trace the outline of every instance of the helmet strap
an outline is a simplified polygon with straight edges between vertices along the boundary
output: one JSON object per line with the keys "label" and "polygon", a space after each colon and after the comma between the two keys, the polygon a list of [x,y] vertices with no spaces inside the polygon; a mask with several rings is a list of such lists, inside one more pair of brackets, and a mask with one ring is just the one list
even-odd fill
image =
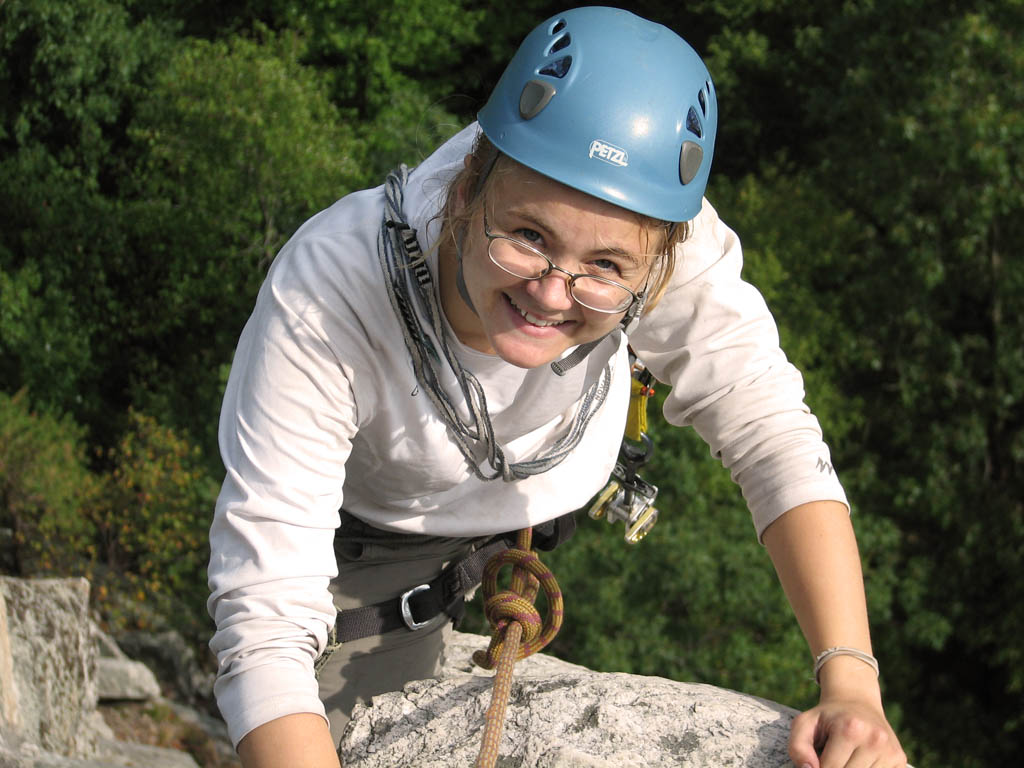
{"label": "helmet strap", "polygon": [[642,313],[646,302],[646,284],[643,290],[637,296],[637,298],[626,312],[620,323],[621,329],[628,334],[631,330]]}
{"label": "helmet strap", "polygon": [[457,260],[456,285],[460,296],[465,303],[475,315],[479,315],[469,295],[464,276],[461,244],[464,236],[464,234],[456,238],[453,231],[452,235],[456,250]]}
{"label": "helmet strap", "polygon": [[[456,285],[460,296],[469,308],[475,315],[479,315],[469,295],[464,276],[462,252],[462,244],[464,233],[457,238],[452,230],[452,236],[455,247],[457,259]],[[494,145],[490,143],[490,148],[484,160],[482,169],[477,179],[471,199],[475,199],[481,194],[484,185],[498,158],[500,153]]]}

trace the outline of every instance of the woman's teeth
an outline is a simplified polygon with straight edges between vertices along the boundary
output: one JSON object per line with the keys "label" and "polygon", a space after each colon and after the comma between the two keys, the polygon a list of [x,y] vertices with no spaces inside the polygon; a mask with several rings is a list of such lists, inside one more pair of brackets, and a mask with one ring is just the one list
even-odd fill
{"label": "woman's teeth", "polygon": [[540,327],[545,327],[559,325],[562,321],[545,321],[533,315],[529,312],[520,308],[513,300],[509,299],[510,303],[517,309],[524,319],[531,324]]}

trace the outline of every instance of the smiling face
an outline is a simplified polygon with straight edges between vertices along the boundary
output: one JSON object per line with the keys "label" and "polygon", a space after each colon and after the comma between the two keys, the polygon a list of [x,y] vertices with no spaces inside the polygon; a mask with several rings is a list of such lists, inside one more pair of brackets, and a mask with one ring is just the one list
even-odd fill
{"label": "smiling face", "polygon": [[[478,351],[495,354],[511,364],[525,368],[539,367],[558,359],[568,348],[604,337],[618,325],[624,313],[607,314],[583,307],[570,296],[568,275],[555,271],[535,281],[516,277],[498,267],[488,256],[488,241],[484,229],[482,210],[471,218],[462,242],[463,270],[466,287],[476,313],[463,300],[456,285],[457,260],[451,243],[441,251],[441,295],[446,316],[460,341]],[[635,214],[568,187],[515,163],[512,167],[495,174],[485,186],[486,222],[492,234],[514,237],[545,253],[555,265],[572,273],[594,274],[615,280],[638,292],[643,288],[650,268],[660,256],[647,250],[659,243],[639,223]]]}

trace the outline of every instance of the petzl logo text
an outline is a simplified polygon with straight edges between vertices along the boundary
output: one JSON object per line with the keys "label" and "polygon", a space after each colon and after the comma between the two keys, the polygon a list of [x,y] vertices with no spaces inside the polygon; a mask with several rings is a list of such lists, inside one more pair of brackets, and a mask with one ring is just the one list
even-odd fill
{"label": "petzl logo text", "polygon": [[595,140],[591,142],[589,150],[589,157],[598,159],[611,164],[622,167],[628,166],[628,155],[625,150],[600,140]]}

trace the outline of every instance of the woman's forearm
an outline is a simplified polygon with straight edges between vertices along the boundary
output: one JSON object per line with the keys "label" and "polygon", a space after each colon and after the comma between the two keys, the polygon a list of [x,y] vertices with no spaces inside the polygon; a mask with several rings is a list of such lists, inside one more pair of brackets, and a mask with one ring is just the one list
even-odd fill
{"label": "woman's forearm", "polygon": [[[763,538],[783,587],[813,655],[833,646],[849,646],[871,654],[871,644],[860,557],[846,505],[832,501],[819,501],[798,506],[780,517],[767,528]],[[835,656],[822,667],[820,677],[823,693],[847,693],[870,694],[881,707],[876,675],[870,666],[851,656]]]}
{"label": "woman's forearm", "polygon": [[244,768],[340,768],[340,762],[331,739],[327,722],[321,716],[310,713],[299,713],[278,718],[256,728],[245,736],[238,745],[238,752]]}

